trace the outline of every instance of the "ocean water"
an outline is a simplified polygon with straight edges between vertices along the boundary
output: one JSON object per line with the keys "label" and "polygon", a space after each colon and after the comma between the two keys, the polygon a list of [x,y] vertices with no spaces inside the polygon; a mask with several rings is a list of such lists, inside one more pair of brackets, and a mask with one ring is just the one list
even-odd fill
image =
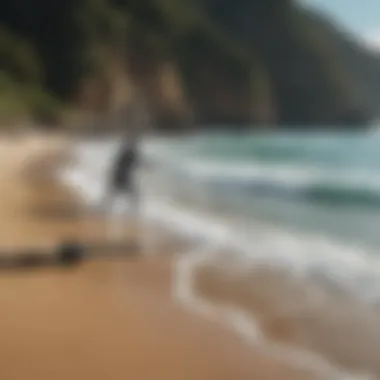
{"label": "ocean water", "polygon": [[[221,319],[252,343],[260,346],[264,353],[300,367],[318,372],[321,379],[376,379],[380,373],[380,325],[379,321],[380,295],[380,134],[375,131],[364,134],[335,134],[313,135],[307,134],[237,135],[217,134],[177,138],[149,138],[142,144],[143,160],[139,174],[143,204],[141,216],[144,223],[153,227],[158,224],[187,237],[194,242],[194,247],[176,262],[173,284],[177,299],[200,314],[210,317],[216,310],[210,294],[197,297],[194,284],[201,286],[203,280],[196,276],[198,267],[208,268],[222,276],[211,276],[221,297],[231,307],[217,312],[216,320]],[[116,138],[110,140],[77,142],[74,147],[75,164],[60,173],[62,181],[74,187],[88,205],[97,207],[104,195],[108,170],[119,144]],[[256,309],[258,300],[263,300],[273,308],[268,321],[282,321],[285,314],[291,330],[300,333],[294,342],[280,342],[267,331]],[[245,304],[235,304],[245,294]],[[269,277],[265,280],[260,273],[261,268]],[[231,304],[227,297],[236,297]]]}
{"label": "ocean water", "polygon": [[[380,135],[373,133],[368,134],[334,135],[322,135],[230,136],[215,135],[199,137],[183,141],[170,141],[160,152],[156,151],[155,162],[162,175],[166,175],[166,183],[175,182],[172,186],[179,196],[188,188],[190,193],[188,197],[201,200],[193,195],[202,191],[204,203],[215,211],[227,208],[231,214],[235,214],[287,228],[330,237],[349,243],[375,249],[380,246]],[[178,179],[181,179],[183,190],[178,185]]]}
{"label": "ocean water", "polygon": [[[152,138],[145,141],[142,148],[144,160],[144,190],[148,218],[165,220],[170,228],[193,235],[197,239],[217,239],[232,246],[246,257],[301,271],[309,275],[331,281],[356,293],[361,297],[376,305],[380,303],[380,165],[380,134],[375,131],[361,134],[301,134],[241,135],[216,134],[177,138]],[[119,142],[111,139],[107,141],[80,142],[76,148],[77,165],[62,173],[63,180],[72,184],[80,191],[87,202],[97,204],[104,194],[106,173]]]}

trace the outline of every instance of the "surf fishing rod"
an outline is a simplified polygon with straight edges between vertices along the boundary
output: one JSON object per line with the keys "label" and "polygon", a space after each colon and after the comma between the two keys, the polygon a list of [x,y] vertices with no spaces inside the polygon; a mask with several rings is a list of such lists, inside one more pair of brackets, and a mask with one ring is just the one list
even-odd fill
{"label": "surf fishing rod", "polygon": [[123,259],[137,257],[139,253],[138,245],[135,243],[123,243],[88,244],[72,241],[63,242],[53,249],[28,249],[17,251],[10,250],[6,252],[0,251],[0,270],[5,269],[23,269],[54,266],[59,267],[69,267],[77,265],[89,260],[104,259],[113,259],[118,258]]}

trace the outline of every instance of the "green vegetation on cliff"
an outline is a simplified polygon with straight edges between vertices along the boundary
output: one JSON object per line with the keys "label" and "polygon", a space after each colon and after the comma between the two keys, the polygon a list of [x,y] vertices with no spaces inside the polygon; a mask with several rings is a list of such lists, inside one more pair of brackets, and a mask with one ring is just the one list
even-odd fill
{"label": "green vegetation on cliff", "polygon": [[[191,121],[198,123],[223,123],[263,125],[349,125],[362,124],[380,115],[380,58],[362,47],[320,16],[302,8],[291,0],[22,0],[4,0],[0,5],[0,121],[23,116],[50,122],[61,115],[62,109],[77,101],[87,83],[97,83],[105,110],[111,106],[113,87],[108,83],[116,63],[120,65],[133,86],[140,88],[158,125],[168,127]],[[165,100],[163,87],[169,87],[168,82],[161,81],[162,71],[169,66],[179,89],[182,105]]]}

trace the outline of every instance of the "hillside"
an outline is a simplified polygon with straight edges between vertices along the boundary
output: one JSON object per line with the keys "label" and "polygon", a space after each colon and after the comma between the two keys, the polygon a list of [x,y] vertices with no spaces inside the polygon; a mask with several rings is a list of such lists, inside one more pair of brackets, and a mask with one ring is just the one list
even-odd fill
{"label": "hillside", "polygon": [[334,48],[338,51],[341,58],[352,76],[355,86],[364,105],[370,114],[375,114],[378,118],[380,115],[380,77],[379,73],[380,63],[380,53],[376,51],[367,49],[363,42],[357,39],[353,36],[348,35],[336,26],[332,26],[330,21],[315,13],[309,13],[309,15],[316,24],[324,30],[328,38],[332,41]]}
{"label": "hillside", "polygon": [[0,75],[0,115],[4,120],[21,115],[50,123],[59,119],[63,111],[79,107],[98,118],[121,108],[133,99],[144,98],[155,124],[160,128],[178,128],[195,124],[228,124],[273,127],[277,125],[304,128],[318,125],[345,126],[362,125],[380,115],[380,58],[363,48],[321,16],[301,8],[290,0],[55,0],[6,0],[0,3],[0,58],[2,63]]}

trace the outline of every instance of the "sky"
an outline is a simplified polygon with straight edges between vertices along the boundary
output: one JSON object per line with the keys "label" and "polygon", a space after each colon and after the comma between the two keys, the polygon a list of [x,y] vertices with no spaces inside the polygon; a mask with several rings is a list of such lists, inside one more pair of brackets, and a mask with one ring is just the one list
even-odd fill
{"label": "sky", "polygon": [[362,37],[371,45],[380,49],[380,0],[300,0],[305,4],[321,10],[335,20],[346,29],[347,29]]}

